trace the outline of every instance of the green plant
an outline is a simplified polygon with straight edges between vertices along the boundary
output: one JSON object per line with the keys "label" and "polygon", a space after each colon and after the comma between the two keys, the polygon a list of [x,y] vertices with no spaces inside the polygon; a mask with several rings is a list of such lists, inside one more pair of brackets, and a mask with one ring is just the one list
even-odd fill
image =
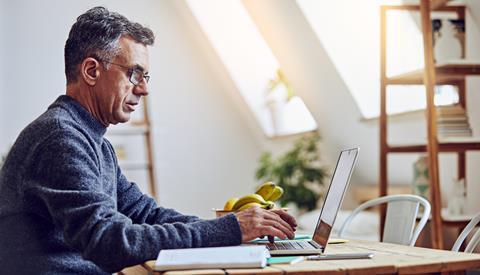
{"label": "green plant", "polygon": [[261,156],[259,162],[259,166],[256,171],[256,179],[263,181],[271,181],[280,186],[285,190],[284,194],[279,200],[282,207],[291,202],[295,204],[300,210],[307,211],[315,209],[317,205],[317,201],[323,196],[325,187],[325,180],[327,176],[326,168],[319,164],[320,157],[318,147],[318,143],[320,136],[318,132],[313,132],[302,137],[294,143],[293,148],[275,159],[270,152],[264,152]]}
{"label": "green plant", "polygon": [[278,87],[283,85],[285,88],[287,92],[287,97],[286,99],[287,101],[296,95],[295,94],[291,86],[285,76],[285,75],[281,69],[277,69],[275,78],[270,80],[267,87],[267,93],[271,93],[275,91]]}

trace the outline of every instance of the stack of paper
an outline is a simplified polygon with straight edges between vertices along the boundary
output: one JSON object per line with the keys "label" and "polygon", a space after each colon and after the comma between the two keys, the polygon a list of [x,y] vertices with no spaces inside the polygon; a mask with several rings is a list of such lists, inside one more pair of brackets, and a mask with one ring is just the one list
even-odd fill
{"label": "stack of paper", "polygon": [[199,248],[179,249],[161,250],[155,264],[155,270],[161,271],[170,270],[206,269],[211,268],[262,268],[266,266],[268,256],[270,256],[268,251],[264,245],[246,245],[244,246],[216,247],[210,248]]}

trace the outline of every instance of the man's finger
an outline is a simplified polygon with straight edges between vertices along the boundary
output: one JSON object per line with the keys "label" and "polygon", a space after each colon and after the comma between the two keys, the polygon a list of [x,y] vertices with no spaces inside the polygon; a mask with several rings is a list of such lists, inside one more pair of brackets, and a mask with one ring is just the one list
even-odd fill
{"label": "man's finger", "polygon": [[278,215],[276,213],[269,211],[265,211],[268,213],[265,213],[265,219],[268,220],[272,220],[276,222],[277,223],[281,224],[283,227],[288,228],[293,232],[296,230],[289,224],[289,223],[284,220]]}
{"label": "man's finger", "polygon": [[288,223],[293,227],[297,227],[297,225],[296,221],[294,217],[288,214],[288,213],[281,209],[270,210],[273,212],[280,216],[280,217]]}
{"label": "man's finger", "polygon": [[287,238],[286,234],[280,230],[274,227],[270,226],[262,226],[262,227],[260,230],[260,234],[268,235],[270,237],[277,237],[281,239],[283,239]]}
{"label": "man's finger", "polygon": [[268,238],[269,243],[272,243],[273,245],[274,241],[274,236],[269,235]]}
{"label": "man's finger", "polygon": [[[283,233],[284,233],[285,237],[292,238],[295,236],[294,231],[288,226],[284,226],[283,224],[279,223],[274,220],[264,220],[261,225],[261,226],[265,226],[279,230]],[[280,237],[283,239],[284,239],[284,237]]]}

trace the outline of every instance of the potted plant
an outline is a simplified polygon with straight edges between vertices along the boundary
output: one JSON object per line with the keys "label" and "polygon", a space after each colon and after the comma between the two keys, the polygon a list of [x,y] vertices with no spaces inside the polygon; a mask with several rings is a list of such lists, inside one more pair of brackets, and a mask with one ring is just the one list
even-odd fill
{"label": "potted plant", "polygon": [[325,190],[325,180],[327,176],[327,171],[325,167],[321,166],[319,162],[320,158],[318,147],[318,142],[320,139],[320,134],[316,131],[303,136],[295,142],[293,148],[282,155],[274,158],[270,152],[264,152],[261,156],[259,162],[259,166],[256,171],[256,179],[263,181],[271,181],[278,185],[284,189],[284,194],[279,200],[282,207],[292,202],[301,212],[313,210],[317,207],[318,200],[323,197]]}

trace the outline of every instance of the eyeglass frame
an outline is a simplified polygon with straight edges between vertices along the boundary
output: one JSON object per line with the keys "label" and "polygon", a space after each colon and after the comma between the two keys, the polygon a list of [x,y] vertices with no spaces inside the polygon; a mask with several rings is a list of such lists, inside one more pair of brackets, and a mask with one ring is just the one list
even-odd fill
{"label": "eyeglass frame", "polygon": [[141,82],[134,78],[134,73],[139,74],[142,76],[142,82],[144,79],[146,83],[148,83],[150,78],[150,74],[149,76],[148,73],[144,73],[141,69],[137,68],[137,65],[130,67],[115,63],[103,60],[101,60],[99,61],[118,66],[127,70],[127,73],[129,77],[129,81],[135,86],[141,85],[140,84]]}

